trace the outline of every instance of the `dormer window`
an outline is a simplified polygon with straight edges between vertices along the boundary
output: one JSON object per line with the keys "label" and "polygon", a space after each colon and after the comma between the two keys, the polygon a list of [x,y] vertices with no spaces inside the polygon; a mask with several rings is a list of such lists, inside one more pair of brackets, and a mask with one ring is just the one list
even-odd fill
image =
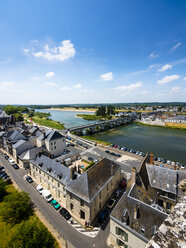
{"label": "dormer window", "polygon": [[47,171],[50,173],[52,171],[52,167],[48,167],[50,168],[47,168]]}
{"label": "dormer window", "polygon": [[144,236],[145,232],[145,228],[143,226],[141,229],[141,234],[143,234]]}

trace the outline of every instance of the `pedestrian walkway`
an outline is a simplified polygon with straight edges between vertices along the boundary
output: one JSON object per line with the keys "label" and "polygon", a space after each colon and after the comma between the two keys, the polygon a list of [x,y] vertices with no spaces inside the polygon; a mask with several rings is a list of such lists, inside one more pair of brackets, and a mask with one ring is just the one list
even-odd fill
{"label": "pedestrian walkway", "polygon": [[95,238],[93,237],[97,237],[96,236],[100,230],[100,228],[98,227],[94,227],[93,229],[89,230],[85,229],[82,225],[72,218],[71,219],[67,221],[70,225],[78,231],[87,236]]}

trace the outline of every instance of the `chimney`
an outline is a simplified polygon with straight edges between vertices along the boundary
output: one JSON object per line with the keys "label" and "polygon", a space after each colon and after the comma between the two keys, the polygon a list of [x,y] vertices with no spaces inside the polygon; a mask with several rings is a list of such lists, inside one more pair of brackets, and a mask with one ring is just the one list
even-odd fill
{"label": "chimney", "polygon": [[136,169],[134,166],[131,170],[131,179],[132,183],[136,183]]}
{"label": "chimney", "polygon": [[150,164],[154,164],[154,154],[152,153],[150,153],[150,162],[149,160]]}
{"label": "chimney", "polygon": [[111,176],[115,175],[114,174],[114,168],[112,167],[114,167],[112,163],[111,168]]}
{"label": "chimney", "polygon": [[72,166],[70,169],[70,179],[73,180],[74,180],[74,168]]}

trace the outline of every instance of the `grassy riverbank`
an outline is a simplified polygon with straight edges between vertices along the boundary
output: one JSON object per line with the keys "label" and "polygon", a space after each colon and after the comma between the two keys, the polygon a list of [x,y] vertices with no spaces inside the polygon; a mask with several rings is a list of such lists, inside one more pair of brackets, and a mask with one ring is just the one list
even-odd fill
{"label": "grassy riverbank", "polygon": [[100,140],[91,136],[80,136],[83,138],[97,143],[98,144],[102,144],[100,145],[107,146],[112,144],[109,142]]}
{"label": "grassy riverbank", "polygon": [[144,123],[137,121],[135,121],[133,122],[139,125],[148,126],[156,127],[167,128],[177,129],[186,130],[186,124],[182,123],[170,123],[166,122],[164,126],[162,125],[163,126],[159,125],[156,125]]}
{"label": "grassy riverbank", "polygon": [[[54,239],[52,236],[43,224],[35,214],[33,214],[26,220],[22,220],[20,223],[16,224],[9,224],[5,222],[0,219],[0,247],[3,248],[7,248],[8,246],[8,244],[14,234],[17,233],[21,225],[26,222],[30,224],[34,223],[33,222],[43,230],[46,230],[51,237],[53,239]],[[10,195],[16,193],[17,191],[14,187],[13,185],[7,185],[6,188],[7,193]],[[2,209],[5,202],[3,198],[2,201],[0,203],[0,209]],[[58,244],[56,240],[54,240],[54,246],[52,247],[59,248]],[[31,241],[33,238],[32,236],[28,236],[27,239]]]}
{"label": "grassy riverbank", "polygon": [[32,117],[32,121],[37,124],[43,126],[44,126],[55,129],[65,129],[64,125],[61,123],[57,121],[52,120],[47,118],[41,117],[43,118],[38,117],[34,117],[36,116]]}
{"label": "grassy riverbank", "polygon": [[94,115],[92,114],[77,114],[77,117],[80,117],[84,119],[85,120],[91,121],[90,120],[92,121],[93,120],[107,120],[112,119],[112,116],[106,116],[106,117]]}

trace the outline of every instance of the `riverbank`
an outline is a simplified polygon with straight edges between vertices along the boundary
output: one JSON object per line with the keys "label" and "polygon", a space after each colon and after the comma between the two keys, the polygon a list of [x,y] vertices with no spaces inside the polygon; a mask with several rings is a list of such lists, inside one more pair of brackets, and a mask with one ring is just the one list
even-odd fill
{"label": "riverbank", "polygon": [[98,144],[100,144],[104,146],[112,145],[111,144],[111,143],[106,141],[100,140],[94,137],[90,136],[79,136],[81,137],[88,140],[95,142]]}
{"label": "riverbank", "polygon": [[90,112],[94,113],[97,109],[90,109],[92,108],[88,109],[90,108],[83,109],[85,108],[80,108],[76,109],[78,108],[72,108],[68,107],[66,108],[55,108],[43,109],[45,110],[49,110],[47,111],[54,110],[61,111],[65,111],[80,112]]}
{"label": "riverbank", "polygon": [[55,129],[60,129],[58,130],[65,129],[64,125],[58,121],[51,120],[51,119],[36,117],[32,117],[32,120],[31,121],[39,125]]}
{"label": "riverbank", "polygon": [[133,122],[139,125],[147,126],[160,127],[164,128],[177,129],[186,130],[186,124],[184,123],[175,123],[169,122],[158,124],[158,122],[154,122],[153,124],[153,121],[146,123],[148,122],[143,123],[145,122],[137,121],[135,121]]}
{"label": "riverbank", "polygon": [[101,116],[99,116],[92,114],[77,114],[76,116],[84,119],[85,120],[91,121],[90,120],[92,121],[97,120],[101,121],[108,120],[112,119],[112,116],[105,117]]}

